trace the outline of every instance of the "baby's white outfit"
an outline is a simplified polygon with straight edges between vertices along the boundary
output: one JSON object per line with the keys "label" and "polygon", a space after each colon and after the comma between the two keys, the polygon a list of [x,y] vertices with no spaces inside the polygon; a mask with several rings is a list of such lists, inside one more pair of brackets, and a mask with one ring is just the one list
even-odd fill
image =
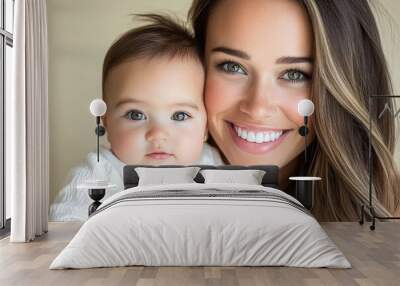
{"label": "baby's white outfit", "polygon": [[[123,167],[126,165],[121,161],[107,148],[100,147],[99,154],[99,162],[97,162],[97,151],[88,154],[84,163],[72,169],[69,173],[66,181],[67,183],[59,193],[50,208],[49,220],[54,221],[86,221],[88,217],[88,207],[94,201],[89,197],[87,189],[77,189],[78,185],[83,183],[87,180],[93,178],[98,178],[106,180],[111,184],[117,185],[114,187],[106,188],[106,193],[103,200],[124,189],[123,180]],[[194,164],[202,165],[223,165],[223,162],[217,149],[205,143],[203,147],[201,159]]]}

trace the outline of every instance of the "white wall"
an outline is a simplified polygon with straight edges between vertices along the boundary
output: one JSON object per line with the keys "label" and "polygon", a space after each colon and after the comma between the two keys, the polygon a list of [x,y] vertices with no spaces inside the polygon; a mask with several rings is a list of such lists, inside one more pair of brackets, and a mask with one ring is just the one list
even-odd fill
{"label": "white wall", "polygon": [[372,6],[375,7],[374,11],[377,11],[376,16],[381,35],[384,51],[388,62],[392,77],[394,85],[395,91],[398,93],[400,90],[400,59],[399,55],[400,39],[400,0],[372,0],[372,3],[381,4],[381,5]]}
{"label": "white wall", "polygon": [[[394,90],[395,94],[400,95],[400,19],[400,0],[370,0],[372,3],[379,4],[374,6],[376,12],[376,17],[380,31],[384,50],[387,62],[388,62],[392,78]],[[397,147],[395,152],[398,164],[400,162],[400,143],[398,139]],[[400,106],[400,99],[396,103],[398,109]],[[397,118],[396,122],[400,123],[400,118]],[[399,133],[400,126],[396,126]]]}
{"label": "white wall", "polygon": [[[101,97],[101,77],[102,63],[106,50],[117,36],[134,26],[130,13],[173,11],[184,18],[192,0],[113,0],[47,0],[49,47],[49,72],[50,146],[50,203],[64,184],[64,180],[69,170],[83,160],[88,152],[95,149],[96,141],[94,132],[95,120],[90,114],[88,108],[92,99]],[[385,49],[393,75],[396,90],[400,92],[400,59],[398,55],[399,47],[399,32],[400,0],[379,0],[384,6],[392,17],[394,22],[391,30],[386,17],[381,22]]]}

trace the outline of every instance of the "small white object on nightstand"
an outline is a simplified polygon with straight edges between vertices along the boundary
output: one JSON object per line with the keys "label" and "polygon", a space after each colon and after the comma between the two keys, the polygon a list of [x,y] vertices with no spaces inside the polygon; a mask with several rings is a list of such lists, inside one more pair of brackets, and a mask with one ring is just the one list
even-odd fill
{"label": "small white object on nightstand", "polygon": [[118,186],[114,184],[110,184],[107,180],[95,179],[89,180],[91,179],[87,180],[77,186],[78,189],[104,189],[109,188],[116,187]]}
{"label": "small white object on nightstand", "polygon": [[292,177],[288,178],[291,180],[298,181],[318,181],[322,179],[319,177],[303,176],[294,176],[296,177]]}

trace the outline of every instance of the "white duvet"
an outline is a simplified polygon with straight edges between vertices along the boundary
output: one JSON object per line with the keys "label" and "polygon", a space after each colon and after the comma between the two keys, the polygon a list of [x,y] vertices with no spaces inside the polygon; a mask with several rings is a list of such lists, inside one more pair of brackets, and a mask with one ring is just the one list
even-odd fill
{"label": "white duvet", "polygon": [[[350,264],[341,252],[330,239],[315,219],[294,199],[280,190],[256,185],[208,184],[185,184],[154,186],[142,186],[129,189],[116,194],[104,201],[98,210],[80,229],[72,240],[50,265],[51,269],[105,267],[136,265],[155,266],[278,266],[351,268]],[[192,197],[191,193],[200,194]]]}

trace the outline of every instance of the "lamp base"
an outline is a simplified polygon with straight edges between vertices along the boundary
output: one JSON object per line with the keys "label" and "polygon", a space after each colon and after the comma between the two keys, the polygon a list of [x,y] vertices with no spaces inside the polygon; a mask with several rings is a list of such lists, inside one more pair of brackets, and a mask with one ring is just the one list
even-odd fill
{"label": "lamp base", "polygon": [[97,209],[101,204],[100,200],[105,196],[105,191],[107,190],[103,188],[101,189],[88,189],[89,197],[95,201],[89,206],[88,211],[89,216],[91,216],[91,214],[97,210]]}

